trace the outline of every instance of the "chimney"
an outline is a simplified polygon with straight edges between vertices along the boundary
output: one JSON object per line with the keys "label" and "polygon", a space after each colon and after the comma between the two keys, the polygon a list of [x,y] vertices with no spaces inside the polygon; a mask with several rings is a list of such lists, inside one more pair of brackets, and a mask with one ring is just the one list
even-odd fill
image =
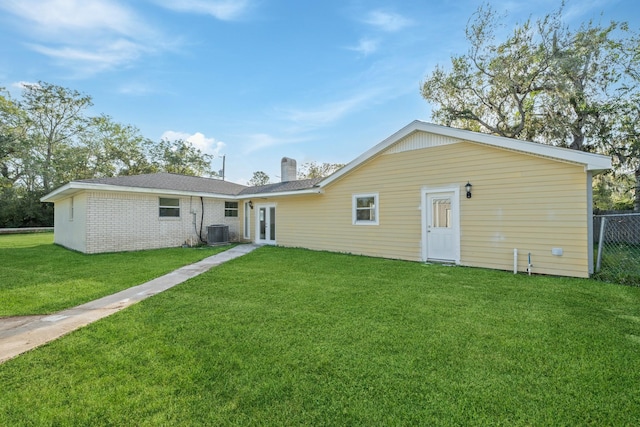
{"label": "chimney", "polygon": [[291,158],[283,157],[281,161],[281,182],[293,181],[297,180],[297,165],[296,160]]}

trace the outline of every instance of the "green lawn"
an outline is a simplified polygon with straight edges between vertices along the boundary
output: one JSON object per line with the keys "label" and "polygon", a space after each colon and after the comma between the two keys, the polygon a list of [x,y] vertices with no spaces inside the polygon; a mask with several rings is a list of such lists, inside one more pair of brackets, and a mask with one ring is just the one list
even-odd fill
{"label": "green lawn", "polygon": [[226,247],[205,247],[196,249],[174,248],[134,252],[87,255],[71,251],[53,244],[53,232],[32,234],[0,235],[0,317],[19,315],[48,314],[78,305],[142,283],[226,249]]}
{"label": "green lawn", "polygon": [[640,425],[640,289],[587,280],[518,275],[480,269],[441,266],[272,247],[263,247],[56,341],[0,365],[0,425],[277,425],[463,425],[616,425]]}

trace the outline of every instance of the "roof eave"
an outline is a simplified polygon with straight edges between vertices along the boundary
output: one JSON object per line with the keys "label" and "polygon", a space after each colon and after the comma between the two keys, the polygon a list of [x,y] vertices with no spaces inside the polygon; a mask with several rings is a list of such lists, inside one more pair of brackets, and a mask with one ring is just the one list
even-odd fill
{"label": "roof eave", "polygon": [[81,191],[112,191],[117,192],[140,193],[163,195],[190,196],[226,199],[237,199],[239,196],[234,195],[215,193],[167,189],[123,186],[103,184],[76,182],[70,182],[46,195],[39,200],[42,202],[54,202],[63,198],[69,197]]}
{"label": "roof eave", "polygon": [[302,190],[296,190],[286,191],[267,193],[254,193],[244,194],[238,197],[239,199],[262,198],[267,198],[282,197],[300,195],[321,194],[325,191],[317,187],[308,189]]}
{"label": "roof eave", "polygon": [[611,158],[600,154],[589,153],[527,141],[453,128],[416,120],[399,130],[359,156],[340,170],[320,182],[318,186],[322,188],[339,179],[368,160],[402,139],[414,132],[421,131],[451,137],[464,141],[473,142],[516,151],[526,154],[537,155],[568,162],[584,165],[586,170],[596,173],[611,169]]}
{"label": "roof eave", "polygon": [[415,126],[421,122],[416,120],[399,130],[362,154],[333,174],[318,183],[319,188],[323,188],[327,185],[337,180],[351,171],[370,158],[374,156],[388,147],[416,130]]}

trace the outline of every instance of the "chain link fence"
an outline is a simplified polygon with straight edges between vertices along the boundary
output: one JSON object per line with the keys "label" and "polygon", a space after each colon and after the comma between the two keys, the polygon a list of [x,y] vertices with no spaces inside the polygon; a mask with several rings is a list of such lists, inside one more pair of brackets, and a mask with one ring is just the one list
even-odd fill
{"label": "chain link fence", "polygon": [[640,286],[640,213],[594,215],[594,221],[595,271],[594,278],[604,281],[628,285]]}

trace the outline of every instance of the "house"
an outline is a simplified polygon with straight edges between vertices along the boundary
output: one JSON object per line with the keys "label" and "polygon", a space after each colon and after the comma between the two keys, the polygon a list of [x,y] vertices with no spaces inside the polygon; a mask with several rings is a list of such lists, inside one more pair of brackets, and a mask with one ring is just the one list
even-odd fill
{"label": "house", "polygon": [[611,167],[609,157],[414,121],[378,144],[326,179],[296,181],[295,160],[282,159],[282,182],[258,187],[247,187],[212,179],[164,175],[114,178],[72,182],[44,197],[42,201],[55,202],[55,243],[85,252],[143,249],[147,247],[175,246],[198,233],[200,224],[227,223],[237,240],[416,261],[433,261],[506,270],[526,271],[530,258],[534,273],[586,277],[593,271],[593,257],[591,180],[595,174]]}
{"label": "house", "polygon": [[237,195],[245,186],[215,179],[179,175],[166,173],[126,176],[73,181],[55,190],[41,200],[54,203],[54,243],[85,253],[116,252],[179,246],[185,243],[193,244],[206,237],[206,226],[210,224],[223,224],[228,226],[230,237],[236,239],[241,234]]}

